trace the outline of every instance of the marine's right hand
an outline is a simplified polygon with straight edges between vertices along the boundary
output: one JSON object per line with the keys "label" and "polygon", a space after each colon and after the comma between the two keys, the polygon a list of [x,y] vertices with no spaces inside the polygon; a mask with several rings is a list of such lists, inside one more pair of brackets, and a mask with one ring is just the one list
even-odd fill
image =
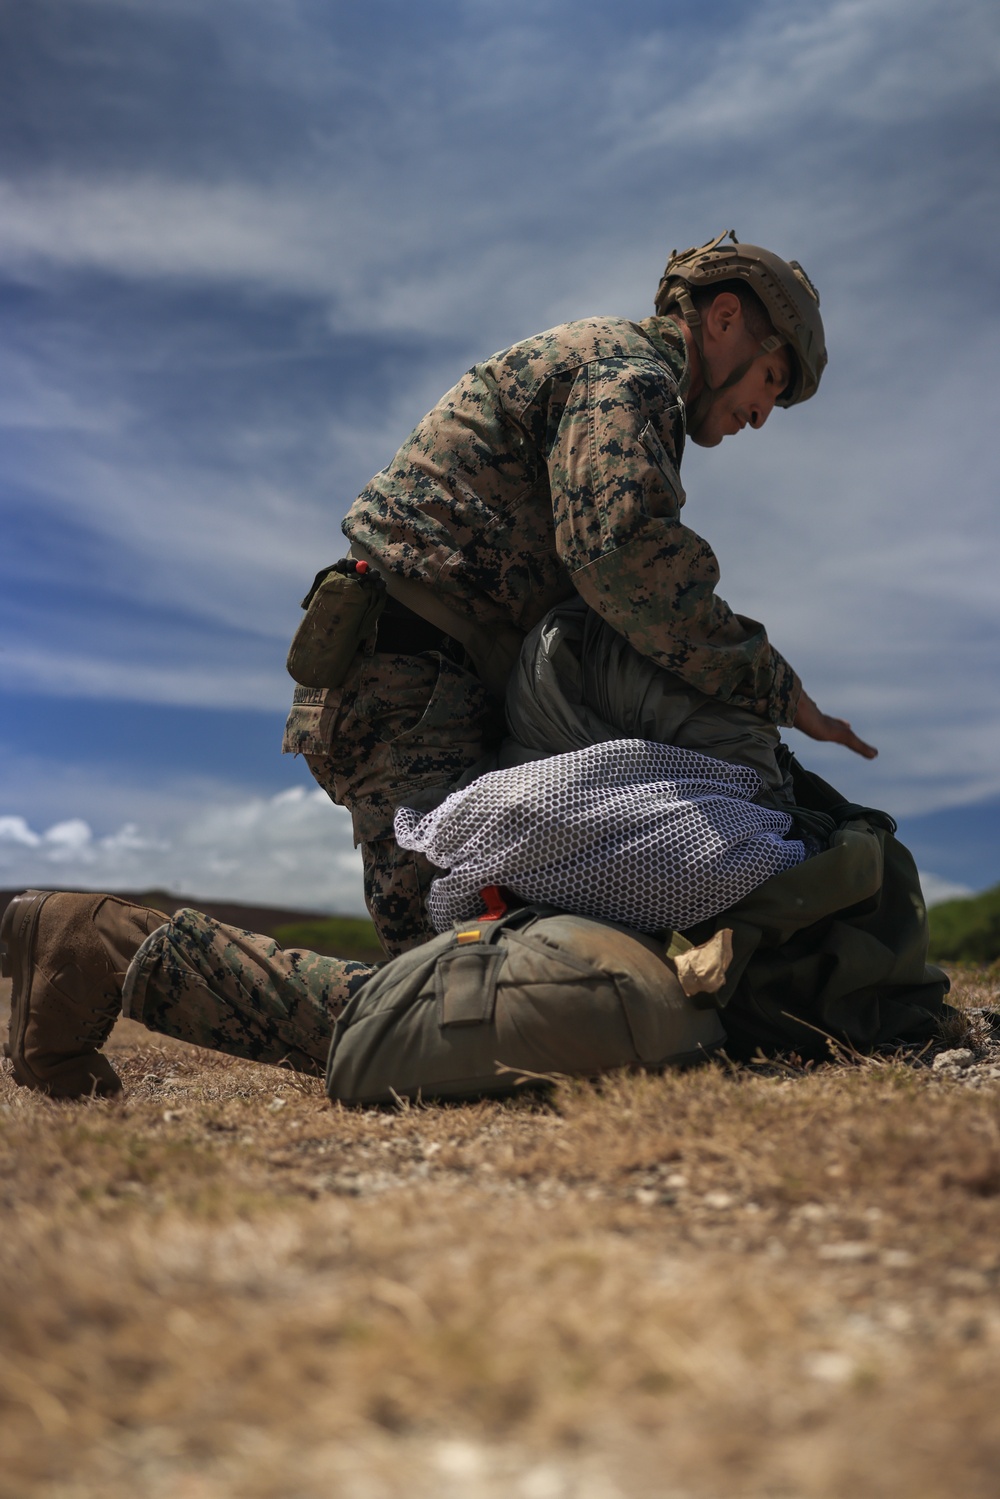
{"label": "marine's right hand", "polygon": [[823,713],[803,689],[794,721],[794,727],[815,740],[840,743],[867,759],[874,759],[878,753],[877,749],[864,741],[854,733],[849,722]]}

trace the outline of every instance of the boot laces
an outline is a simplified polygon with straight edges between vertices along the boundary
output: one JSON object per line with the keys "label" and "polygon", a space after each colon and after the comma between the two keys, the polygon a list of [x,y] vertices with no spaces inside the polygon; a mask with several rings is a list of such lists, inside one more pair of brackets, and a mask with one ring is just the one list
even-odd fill
{"label": "boot laces", "polygon": [[121,997],[115,990],[101,996],[104,1002],[95,1004],[87,1018],[87,1024],[82,1033],[78,1035],[77,1041],[89,1049],[99,1049],[107,1039],[114,1024],[120,1013],[121,1005]]}

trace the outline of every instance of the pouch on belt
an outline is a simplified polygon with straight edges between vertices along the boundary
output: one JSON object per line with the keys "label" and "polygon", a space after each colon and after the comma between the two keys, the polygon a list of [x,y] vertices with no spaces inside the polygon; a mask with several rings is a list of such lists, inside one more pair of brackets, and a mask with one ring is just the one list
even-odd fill
{"label": "pouch on belt", "polygon": [[358,650],[374,630],[387,598],[385,584],[374,570],[351,559],[343,559],[318,573],[302,605],[306,613],[293,639],[287,658],[287,671],[296,682],[311,688],[335,688],[341,685]]}

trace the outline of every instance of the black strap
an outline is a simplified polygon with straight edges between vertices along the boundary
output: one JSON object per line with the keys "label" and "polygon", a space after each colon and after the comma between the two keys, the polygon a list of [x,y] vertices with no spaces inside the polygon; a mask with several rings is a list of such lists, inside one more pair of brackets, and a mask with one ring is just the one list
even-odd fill
{"label": "black strap", "polygon": [[357,574],[357,562],[351,558],[343,558],[332,564],[324,567],[317,573],[307,594],[301,602],[302,609],[306,610],[321,585],[332,572],[345,576],[357,576],[371,587],[385,586],[376,575],[364,569],[361,574]]}
{"label": "black strap", "polygon": [[843,802],[833,809],[831,814],[839,825],[858,819],[864,819],[885,831],[895,835],[897,828],[897,823],[891,815],[881,810],[850,802]]}

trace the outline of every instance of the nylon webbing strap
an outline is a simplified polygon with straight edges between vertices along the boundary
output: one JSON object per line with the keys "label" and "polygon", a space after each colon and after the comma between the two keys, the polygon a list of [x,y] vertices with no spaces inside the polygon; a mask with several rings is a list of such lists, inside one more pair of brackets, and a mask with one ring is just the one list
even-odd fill
{"label": "nylon webbing strap", "polygon": [[495,918],[481,918],[457,926],[454,933],[455,947],[440,957],[434,972],[439,1026],[468,1026],[487,1023],[493,1019],[499,974],[507,954],[498,940],[502,932],[529,924],[541,914],[553,914],[553,908],[537,905],[526,905],[510,910]]}
{"label": "nylon webbing strap", "polygon": [[499,970],[506,958],[504,949],[478,944],[470,947],[458,947],[439,958],[435,973],[438,1007],[438,1023],[442,1027],[479,1025],[491,1021],[494,1011]]}

